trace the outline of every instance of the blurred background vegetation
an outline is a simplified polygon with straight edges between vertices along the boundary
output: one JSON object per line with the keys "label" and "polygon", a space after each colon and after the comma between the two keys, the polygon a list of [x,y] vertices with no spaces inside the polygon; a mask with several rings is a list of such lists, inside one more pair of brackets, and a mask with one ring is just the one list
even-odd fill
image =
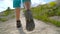
{"label": "blurred background vegetation", "polygon": [[12,13],[14,13],[14,9],[10,9],[10,8],[9,6],[6,10],[0,13],[0,21],[4,22],[15,17],[16,16]]}
{"label": "blurred background vegetation", "polygon": [[[60,5],[58,6],[56,2],[50,2],[48,3],[49,4],[39,5],[36,7],[32,7],[31,10],[34,18],[45,22],[46,23],[50,23],[56,25],[54,26],[59,26],[60,28],[60,21],[57,21],[53,19],[48,18],[51,17],[56,16],[60,16]],[[10,7],[8,7],[7,10],[6,9],[2,15],[0,15],[0,16],[4,16],[3,17],[7,16],[11,15],[10,16],[13,15],[12,17],[10,18],[14,18],[15,16],[14,14],[13,16],[14,12],[14,9],[10,9]],[[9,19],[4,18],[0,18],[0,21],[4,21],[4,22],[8,20]],[[24,11],[24,8],[23,9]]]}

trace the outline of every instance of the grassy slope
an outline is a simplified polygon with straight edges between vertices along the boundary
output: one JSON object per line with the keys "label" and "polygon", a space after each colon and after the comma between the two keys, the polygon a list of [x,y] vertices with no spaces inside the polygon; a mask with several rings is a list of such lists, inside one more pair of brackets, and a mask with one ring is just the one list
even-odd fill
{"label": "grassy slope", "polygon": [[31,9],[33,14],[34,18],[44,21],[46,23],[51,23],[55,25],[60,27],[60,21],[56,21],[56,20],[49,19],[49,17],[54,16],[60,16],[60,6],[56,7],[57,6],[50,7],[47,5],[41,5],[43,6],[38,6],[34,8]]}
{"label": "grassy slope", "polygon": [[[13,9],[11,10],[12,9],[8,10],[3,11],[3,12],[0,16],[3,18],[0,18],[0,21],[4,22],[8,20],[6,17],[9,17],[7,16],[12,15],[14,10]],[[13,18],[14,18],[14,14],[13,16],[10,17]]]}

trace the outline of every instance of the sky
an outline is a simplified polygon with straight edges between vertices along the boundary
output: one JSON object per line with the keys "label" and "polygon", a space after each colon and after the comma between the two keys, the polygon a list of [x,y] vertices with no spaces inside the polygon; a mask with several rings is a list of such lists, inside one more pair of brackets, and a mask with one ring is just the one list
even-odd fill
{"label": "sky", "polygon": [[[9,7],[12,9],[13,9],[13,0],[0,0],[0,12],[6,10],[8,6]],[[45,4],[49,2],[53,1],[55,0],[31,0],[31,5],[32,7],[36,6],[40,4]],[[21,5],[22,7],[24,6],[22,5]]]}

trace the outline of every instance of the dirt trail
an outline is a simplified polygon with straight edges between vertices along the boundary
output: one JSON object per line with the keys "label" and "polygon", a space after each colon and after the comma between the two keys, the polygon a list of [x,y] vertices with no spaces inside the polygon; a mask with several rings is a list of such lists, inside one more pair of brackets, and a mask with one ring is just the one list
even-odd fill
{"label": "dirt trail", "polygon": [[35,23],[35,27],[34,31],[30,31],[30,32],[26,30],[25,26],[26,28],[26,24],[25,19],[23,12],[21,12],[21,16],[20,20],[21,18],[22,27],[18,29],[16,27],[16,21],[15,23],[16,19],[12,19],[2,23],[0,23],[0,34],[60,34],[60,28],[54,26],[49,24],[47,24],[39,20],[35,19],[34,18]]}

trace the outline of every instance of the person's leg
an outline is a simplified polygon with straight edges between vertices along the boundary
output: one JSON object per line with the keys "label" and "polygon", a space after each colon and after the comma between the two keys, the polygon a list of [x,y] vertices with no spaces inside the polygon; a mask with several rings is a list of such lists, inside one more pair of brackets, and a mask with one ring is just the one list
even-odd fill
{"label": "person's leg", "polygon": [[17,23],[17,28],[20,28],[21,26],[20,15],[20,8],[16,8],[15,11],[16,9],[16,23],[17,21],[16,25]]}
{"label": "person's leg", "polygon": [[26,13],[25,11],[26,23],[26,29],[29,31],[33,31],[35,27],[35,26],[32,15],[30,8],[31,4],[31,0],[23,0],[24,6]]}
{"label": "person's leg", "polygon": [[30,10],[31,2],[31,0],[23,0],[24,6],[26,10]]}
{"label": "person's leg", "polygon": [[20,20],[20,8],[15,8],[16,14],[16,21],[19,20]]}
{"label": "person's leg", "polygon": [[15,8],[16,14],[16,23],[17,21],[16,25],[17,23],[17,28],[20,28],[21,27],[20,16],[20,8],[21,0],[13,0],[13,7]]}

